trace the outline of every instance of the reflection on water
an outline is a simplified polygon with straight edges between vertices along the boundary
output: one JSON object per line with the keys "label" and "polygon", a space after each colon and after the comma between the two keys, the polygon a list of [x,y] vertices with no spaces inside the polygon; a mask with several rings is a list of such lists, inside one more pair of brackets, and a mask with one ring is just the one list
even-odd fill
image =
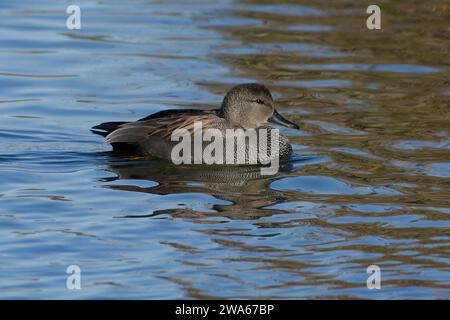
{"label": "reflection on water", "polygon": [[[174,165],[169,162],[156,160],[150,161],[137,161],[113,162],[109,167],[110,171],[115,173],[116,177],[104,180],[115,182],[104,187],[117,190],[139,192],[162,195],[171,195],[176,194],[176,199],[180,199],[178,204],[170,203],[168,207],[161,208],[157,206],[148,209],[149,213],[143,216],[137,215],[127,215],[127,217],[146,217],[167,214],[181,216],[187,214],[195,217],[201,215],[201,210],[197,210],[182,202],[188,200],[190,204],[193,197],[197,197],[202,194],[208,194],[210,199],[223,200],[213,204],[208,212],[208,216],[215,216],[214,212],[218,212],[220,216],[225,215],[230,218],[239,219],[251,219],[259,216],[272,215],[273,211],[269,212],[262,207],[282,201],[283,194],[270,187],[271,182],[280,179],[300,166],[320,161],[320,158],[311,157],[295,158],[292,162],[282,163],[277,174],[269,176],[262,175],[259,166],[233,166],[229,167],[217,166],[200,166],[194,167],[187,165]],[[152,182],[152,186],[146,183],[142,186],[141,182]]]}
{"label": "reflection on water", "polygon": [[[136,0],[131,2],[81,0],[82,30],[70,31],[65,28],[65,8],[51,1],[1,3],[0,64],[0,204],[0,298],[347,298],[450,298],[450,228],[449,68],[449,8],[442,1],[388,2],[382,4],[382,31],[368,31],[365,26],[367,4],[340,0],[317,2],[223,1],[157,2]],[[264,177],[257,168],[195,168],[113,154],[88,128],[103,121],[134,120],[165,108],[217,108],[225,91],[234,84],[251,81],[263,82],[274,92],[279,111],[302,126],[300,131],[281,129],[290,139],[297,155],[293,162],[284,164],[276,176]],[[74,263],[82,268],[82,291],[66,290],[66,267]],[[378,264],[382,271],[381,290],[366,289],[367,265]]]}

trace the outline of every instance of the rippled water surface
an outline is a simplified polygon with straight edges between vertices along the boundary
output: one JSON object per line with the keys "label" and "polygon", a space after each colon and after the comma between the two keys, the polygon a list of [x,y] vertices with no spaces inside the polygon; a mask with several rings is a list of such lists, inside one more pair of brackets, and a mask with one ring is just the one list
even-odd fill
{"label": "rippled water surface", "polygon": [[[370,32],[365,26],[368,1],[289,1],[283,2],[251,1],[75,1],[82,10],[82,30],[67,30],[65,8],[74,1],[4,1],[0,2],[0,298],[374,298],[450,298],[450,51],[450,8],[444,1],[381,1],[383,30]],[[217,107],[228,87],[250,81],[265,83],[276,96],[278,110],[301,127],[301,131],[282,129],[294,146],[298,161],[283,166],[277,176],[267,178],[250,169],[219,171],[209,168],[178,167],[165,162],[114,155],[101,139],[88,130],[99,122],[136,119],[162,109]],[[66,267],[78,264],[82,274],[82,290],[66,290]],[[381,268],[381,290],[368,290],[366,268],[373,263]]]}

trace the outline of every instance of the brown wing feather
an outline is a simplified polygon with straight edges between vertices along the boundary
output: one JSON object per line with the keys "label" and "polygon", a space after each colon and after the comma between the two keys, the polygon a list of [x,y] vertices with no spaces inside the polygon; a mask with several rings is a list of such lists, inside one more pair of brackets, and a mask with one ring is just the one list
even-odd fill
{"label": "brown wing feather", "polygon": [[106,138],[106,143],[139,143],[152,136],[159,136],[163,139],[170,141],[171,134],[177,129],[186,129],[192,134],[194,131],[194,123],[198,121],[202,121],[202,128],[208,128],[219,119],[214,111],[205,111],[202,115],[168,116],[160,118],[147,120],[148,121],[138,121],[122,125],[116,130],[109,134]]}
{"label": "brown wing feather", "polygon": [[195,122],[202,122],[202,128],[206,128],[211,126],[215,119],[215,115],[206,114],[201,116],[187,116],[179,118],[173,119],[166,119],[158,122],[158,126],[152,131],[148,133],[150,137],[151,136],[160,134],[165,139],[170,140],[170,137],[176,129],[184,129],[188,130],[192,134],[194,131],[194,126]]}

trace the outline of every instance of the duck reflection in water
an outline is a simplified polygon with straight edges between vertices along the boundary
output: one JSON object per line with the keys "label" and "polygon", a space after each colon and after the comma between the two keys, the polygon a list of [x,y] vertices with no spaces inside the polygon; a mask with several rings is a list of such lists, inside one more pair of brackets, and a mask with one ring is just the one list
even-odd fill
{"label": "duck reflection in water", "polygon": [[[121,161],[117,158],[110,161],[108,170],[116,174],[117,177],[102,179],[107,182],[112,182],[118,180],[139,180],[155,182],[157,186],[143,187],[139,184],[113,184],[105,186],[108,188],[125,191],[137,192],[162,195],[198,193],[208,194],[231,203],[223,205],[215,204],[212,209],[218,212],[217,216],[225,216],[238,219],[251,219],[276,214],[277,210],[267,210],[263,208],[286,200],[282,193],[270,188],[270,182],[292,174],[296,169],[296,164],[301,162],[303,158],[298,158],[295,162],[291,161],[281,163],[279,172],[272,176],[262,175],[258,166],[245,165],[239,166],[201,165],[196,166],[190,165],[175,165],[165,160],[135,160],[125,159]],[[159,210],[151,212],[147,215],[141,216],[128,215],[128,217],[146,217],[167,214],[174,216],[191,217],[203,217],[207,214],[189,209],[178,209]],[[208,212],[207,216],[215,216]]]}

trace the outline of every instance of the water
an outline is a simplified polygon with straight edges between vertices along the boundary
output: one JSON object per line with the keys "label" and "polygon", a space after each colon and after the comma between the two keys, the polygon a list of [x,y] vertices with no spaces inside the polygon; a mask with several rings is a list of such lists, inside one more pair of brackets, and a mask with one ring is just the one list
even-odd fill
{"label": "water", "polygon": [[[365,26],[365,7],[360,2],[336,1],[262,4],[226,1],[76,1],[82,11],[82,30],[66,30],[66,7],[73,2],[49,1],[3,1],[0,5],[0,182],[0,298],[349,298],[388,299],[411,298],[450,298],[450,161],[449,114],[450,100],[449,7],[440,1],[416,1],[413,6],[395,1],[382,3],[382,31],[368,31]],[[282,129],[292,142],[298,158],[270,179],[253,170],[220,172],[114,155],[100,137],[89,132],[90,127],[104,121],[133,120],[163,109],[218,106],[225,91],[233,85],[251,81],[263,82],[274,92],[279,110],[302,127],[300,131]],[[67,266],[80,265],[82,275],[82,290],[66,290]],[[366,268],[373,263],[381,268],[381,290],[368,290]]]}

